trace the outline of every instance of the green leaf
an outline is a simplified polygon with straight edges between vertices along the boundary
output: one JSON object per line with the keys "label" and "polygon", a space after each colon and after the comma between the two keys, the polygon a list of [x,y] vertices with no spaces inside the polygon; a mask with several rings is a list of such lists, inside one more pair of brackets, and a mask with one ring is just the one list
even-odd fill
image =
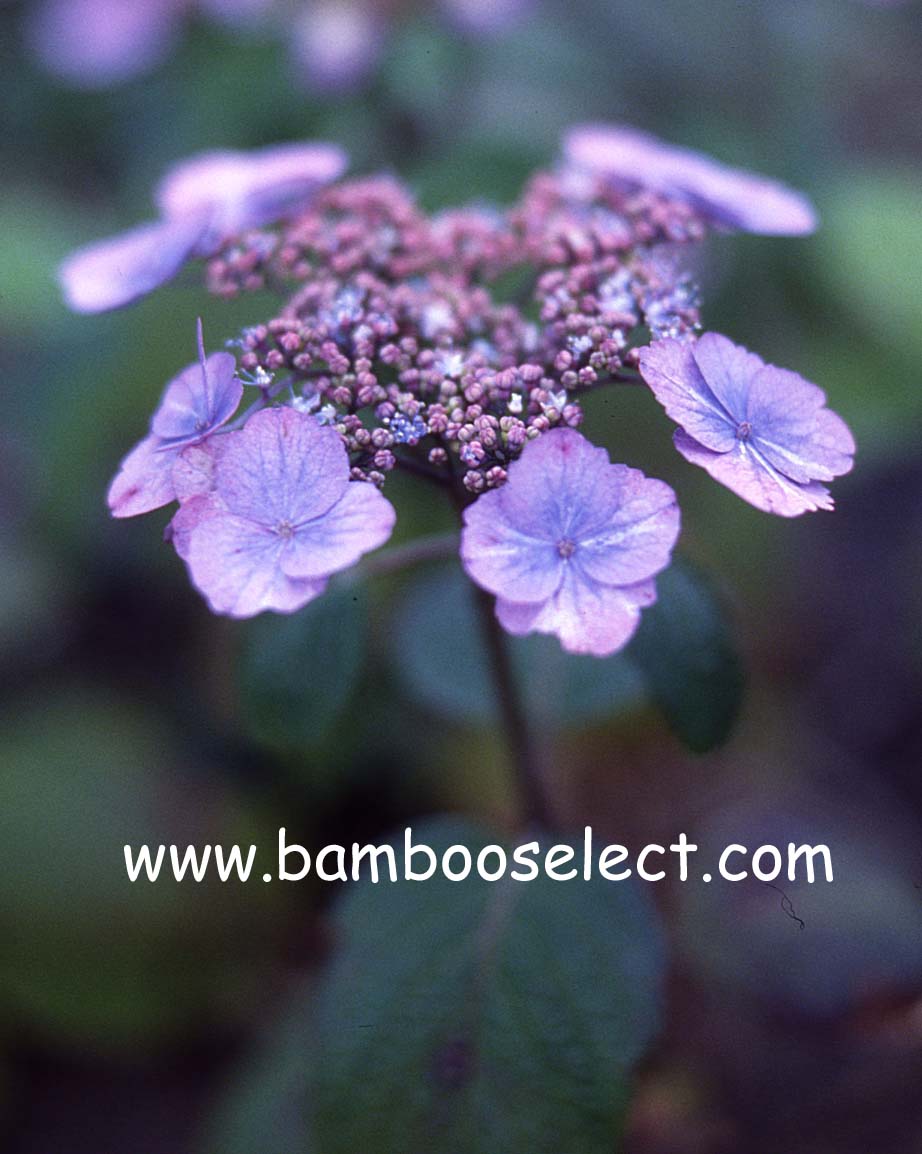
{"label": "green leaf", "polygon": [[686,562],[676,562],[657,577],[658,602],[644,613],[640,627],[627,652],[642,671],[651,694],[677,737],[692,751],[704,753],[725,741],[738,717],[743,693],[742,665],[717,596],[705,576]]}
{"label": "green leaf", "polygon": [[[473,586],[457,566],[434,569],[412,582],[395,612],[390,639],[394,667],[408,692],[425,706],[445,716],[492,725],[498,718],[495,695],[475,604]],[[522,638],[508,637],[519,678],[532,712],[548,725],[576,725],[634,710],[643,702],[643,682],[634,664],[622,654],[604,660],[565,654],[555,637],[536,635]]]}
{"label": "green leaf", "polygon": [[215,774],[187,764],[188,752],[152,709],[109,690],[57,684],[46,697],[5,709],[0,719],[0,918],[4,944],[0,956],[0,1026],[12,1021],[58,1044],[137,1052],[221,1013],[232,1019],[263,984],[273,949],[283,932],[285,894],[211,876],[199,884],[179,884],[169,879],[128,881],[123,846],[193,845],[270,844],[275,821],[262,819]]}
{"label": "green leaf", "polygon": [[[430,1154],[433,1150],[472,1154],[562,1154],[612,1154],[625,1113],[632,1068],[651,1040],[658,1026],[662,966],[661,939],[651,904],[637,886],[598,879],[564,884],[541,875],[535,881],[448,881],[438,873],[423,885],[404,882],[360,883],[341,904],[336,923],[341,948],[317,996],[317,1069],[313,1090],[317,1145],[327,1154]],[[412,839],[440,853],[457,843],[474,853],[493,840],[485,830],[459,821],[443,820],[415,827]]]}
{"label": "green leaf", "polygon": [[39,329],[53,320],[58,323],[62,307],[54,273],[57,264],[68,251],[77,244],[81,233],[79,216],[72,207],[57,199],[53,192],[24,184],[11,186],[6,182],[0,209],[0,229],[4,238],[4,259],[0,268],[0,328],[9,333]]}
{"label": "green leaf", "polygon": [[355,689],[362,670],[366,651],[367,607],[363,587],[350,581],[341,581],[297,613],[289,616],[266,615],[248,624],[241,659],[240,676],[245,718],[257,738],[278,747],[317,747],[342,714]]}
{"label": "green leaf", "polygon": [[[711,811],[695,830],[700,866],[716,863],[725,847],[737,842],[749,850],[728,860],[728,868],[747,872],[749,877],[730,885],[679,885],[673,925],[679,950],[705,987],[790,1012],[841,1021],[873,1001],[876,992],[916,989],[922,969],[922,931],[918,826],[914,814],[879,782],[867,782],[843,765],[832,782],[819,787],[805,775],[792,782],[783,771],[760,779],[761,790]],[[828,885],[822,857],[815,858],[816,882],[810,883],[804,854],[795,863],[795,880],[789,880],[786,846],[814,846],[821,842],[830,847],[835,881]],[[752,853],[765,844],[782,847],[784,872],[771,884],[759,880],[752,872]]]}
{"label": "green leaf", "polygon": [[885,346],[893,341],[917,356],[922,354],[919,317],[922,312],[922,283],[918,274],[922,258],[922,194],[918,172],[860,170],[845,174],[832,186],[822,207],[824,226],[817,238],[819,267],[834,292],[867,334]]}
{"label": "green leaf", "polygon": [[802,370],[822,385],[853,427],[866,467],[869,454],[888,462],[902,445],[914,445],[922,410],[922,390],[906,386],[922,356],[922,277],[922,192],[918,171],[865,170],[847,173],[832,183],[822,204],[823,226],[815,239],[816,260],[812,263],[822,282],[818,287],[827,313],[842,314],[838,323],[816,324],[804,352]]}

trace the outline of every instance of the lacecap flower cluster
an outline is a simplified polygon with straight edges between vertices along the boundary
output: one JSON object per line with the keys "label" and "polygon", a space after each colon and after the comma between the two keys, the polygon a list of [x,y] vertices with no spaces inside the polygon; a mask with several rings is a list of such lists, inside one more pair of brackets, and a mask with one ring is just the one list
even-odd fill
{"label": "lacecap flower cluster", "polygon": [[239,333],[223,351],[206,354],[200,326],[198,359],[169,382],[145,438],[126,456],[108,494],[112,515],[123,518],[178,502],[167,535],[214,612],[239,617],[296,610],[324,592],[328,579],[389,539],[397,515],[384,493],[389,474],[400,468],[443,486],[453,496],[462,519],[460,558],[470,578],[496,598],[496,615],[507,632],[556,634],[567,651],[607,656],[625,645],[656,595],[655,576],[669,564],[681,523],[673,489],[610,457],[580,434],[583,397],[593,389],[646,384],[676,425],[678,452],[757,508],[786,517],[833,506],[827,483],[852,468],[853,438],[818,387],[711,332],[701,335],[697,290],[687,272],[689,249],[711,232],[738,229],[777,235],[805,235],[817,225],[810,202],[785,186],[617,126],[583,126],[568,132],[555,168],[535,175],[514,205],[503,209],[478,205],[427,215],[393,176],[343,179],[348,160],[338,147],[315,143],[201,156],[175,167],[157,190],[159,220],[73,254],[61,268],[63,290],[72,308],[90,313],[127,304],[171,279],[189,260],[204,260],[209,290],[224,297],[270,288],[282,302],[275,315]]}

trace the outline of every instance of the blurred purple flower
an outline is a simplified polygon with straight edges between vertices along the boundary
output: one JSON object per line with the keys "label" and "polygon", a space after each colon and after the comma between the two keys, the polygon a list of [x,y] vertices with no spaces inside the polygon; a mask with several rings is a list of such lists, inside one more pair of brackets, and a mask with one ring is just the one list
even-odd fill
{"label": "blurred purple flower", "polygon": [[274,146],[252,152],[213,151],[183,161],[170,170],[157,188],[156,201],[162,215],[160,222],[150,223],[76,251],[60,266],[59,277],[68,305],[74,310],[91,314],[125,306],[172,279],[189,258],[213,256],[227,237],[280,220],[306,206],[317,189],[341,176],[347,165],[347,156],[340,147],[322,142]]}
{"label": "blurred purple flower", "polygon": [[667,565],[679,531],[679,511],[671,487],[626,466],[611,464],[605,450],[594,446],[573,429],[553,429],[530,443],[509,469],[506,486],[484,494],[465,510],[461,554],[466,571],[477,584],[497,596],[496,611],[500,623],[512,634],[556,633],[566,651],[606,656],[622,648],[636,630],[642,608],[656,601],[654,576]]}
{"label": "blurred purple flower", "polygon": [[28,13],[26,35],[37,56],[46,69],[72,85],[88,88],[104,88],[146,73],[161,63],[174,46],[186,17],[196,8],[233,27],[250,24],[269,11],[275,0],[98,0],[40,0]]}
{"label": "blurred purple flower", "polygon": [[761,359],[718,333],[706,333],[693,344],[671,339],[658,341],[640,352],[641,373],[670,417],[682,427],[673,436],[679,452],[748,502],[765,511],[789,517],[809,511],[833,508],[833,500],[823,483],[850,471],[856,445],[845,422],[825,406],[825,392],[796,373],[765,364]]}
{"label": "blurred purple flower", "polygon": [[564,157],[569,165],[602,178],[629,186],[643,186],[683,199],[718,225],[766,235],[802,235],[815,231],[818,223],[814,208],[804,195],[780,183],[746,171],[732,168],[697,152],[667,144],[650,135],[626,126],[608,125],[583,125],[571,128],[564,138]]}
{"label": "blurred purple flower", "polygon": [[[316,0],[306,4],[296,18],[292,39],[295,58],[307,83],[317,91],[353,92],[369,79],[384,52],[389,35],[400,14],[398,5],[392,0]],[[475,36],[489,36],[503,32],[532,5],[532,0],[441,0],[439,6],[445,19],[465,34]]]}
{"label": "blurred purple flower", "polygon": [[293,49],[299,70],[309,85],[318,91],[351,91],[360,86],[375,68],[385,45],[387,32],[386,13],[381,10],[381,5],[360,0],[319,0],[304,7],[294,27]]}
{"label": "blurred purple flower", "polygon": [[199,360],[182,371],[167,385],[160,404],[151,421],[150,432],[124,459],[108,493],[108,504],[113,516],[120,518],[138,515],[166,505],[177,498],[172,473],[178,457],[186,447],[203,441],[229,420],[236,410],[243,393],[243,385],[236,375],[236,362],[231,354],[221,351],[206,358],[199,325]]}
{"label": "blurred purple flower", "polygon": [[192,580],[216,613],[245,618],[269,610],[291,613],[322,593],[331,574],[350,567],[364,554],[382,545],[391,536],[396,514],[389,501],[371,484],[350,481],[349,459],[341,435],[312,416],[285,406],[258,411],[243,427],[203,447],[212,457],[210,470],[203,462],[204,451],[189,452],[188,470],[205,483],[190,487],[193,494],[174,519],[173,536],[178,552],[186,560]]}
{"label": "blurred purple flower", "polygon": [[26,33],[36,55],[45,68],[70,84],[81,87],[104,87],[122,82],[151,69],[161,62],[173,45],[184,5],[181,0],[43,0],[29,11]]}
{"label": "blurred purple flower", "polygon": [[503,32],[519,19],[533,6],[534,0],[440,0],[440,5],[447,18],[462,31],[472,35],[489,35]]}
{"label": "blurred purple flower", "polygon": [[[43,66],[68,84],[85,88],[103,88],[130,80],[157,67],[173,48],[189,16],[200,13],[236,30],[257,28],[283,37],[292,47],[295,61],[306,81],[317,90],[353,91],[368,79],[382,55],[391,26],[414,6],[390,0],[306,0],[300,5],[278,0],[40,0],[28,12],[26,36]],[[471,36],[500,33],[531,6],[533,0],[441,0],[442,16]]]}
{"label": "blurred purple flower", "polygon": [[193,5],[216,20],[232,28],[251,28],[272,9],[275,0],[197,0],[197,4],[192,0]]}

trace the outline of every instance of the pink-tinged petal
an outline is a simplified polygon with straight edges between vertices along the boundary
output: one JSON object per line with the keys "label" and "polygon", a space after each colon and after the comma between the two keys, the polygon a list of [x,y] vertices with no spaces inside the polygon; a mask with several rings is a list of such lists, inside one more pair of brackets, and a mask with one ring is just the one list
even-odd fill
{"label": "pink-tinged petal", "polygon": [[692,344],[668,337],[656,342],[640,351],[640,370],[644,379],[671,418],[702,444],[717,452],[730,450],[736,442],[736,421],[710,388],[696,362]]}
{"label": "pink-tinged petal", "polygon": [[152,435],[140,442],[122,461],[119,472],[113,480],[108,491],[107,502],[112,515],[118,519],[139,515],[161,507],[176,499],[172,478],[172,470],[179,450],[174,448],[163,448],[163,442]]}
{"label": "pink-tinged petal", "polygon": [[197,496],[206,495],[214,490],[214,466],[218,455],[228,443],[228,437],[220,436],[183,448],[173,466],[172,479],[177,498],[182,504]]}
{"label": "pink-tinged petal", "polygon": [[[682,426],[674,440],[681,453],[755,506],[778,515],[793,516],[812,509],[832,509],[832,500],[822,483],[849,471],[855,449],[853,437],[842,419],[824,407],[826,398],[822,390],[795,373],[772,366],[720,334],[707,333],[691,346],[680,346],[677,342],[661,341],[641,353],[641,371],[670,416]],[[700,406],[708,414],[727,413],[729,435],[717,436],[709,416],[702,420]]]}
{"label": "pink-tinged petal", "polygon": [[570,164],[594,174],[636,184],[645,184],[651,187],[667,187],[672,170],[667,149],[653,136],[624,125],[587,124],[571,128],[565,135],[563,143],[564,156]]}
{"label": "pink-tinged petal", "polygon": [[786,517],[793,517],[809,511],[833,509],[833,500],[827,489],[816,480],[805,484],[792,480],[777,470],[770,462],[748,443],[740,442],[734,450],[724,453],[713,453],[680,430],[674,433],[674,442],[679,452],[689,461],[705,468],[711,476],[751,504],[764,511]]}
{"label": "pink-tinged petal", "polygon": [[673,490],[665,482],[646,478],[640,471],[621,466],[612,466],[612,470],[618,470],[621,492],[621,498],[617,509],[604,530],[593,537],[581,539],[570,561],[588,581],[624,586],[631,585],[653,576],[667,566],[680,529],[680,513]]}
{"label": "pink-tinged petal", "polygon": [[[702,335],[691,347],[693,357],[710,390],[731,417],[735,425],[742,420],[751,419],[749,411],[752,382],[765,366],[761,358],[719,333],[709,332]],[[690,434],[705,443],[690,427],[681,422]],[[717,448],[716,444],[707,447]]]}
{"label": "pink-tinged petal", "polygon": [[536,604],[519,604],[499,598],[496,605],[497,618],[508,632],[518,635],[536,632],[556,635],[565,650],[572,653],[606,657],[622,649],[634,634],[639,623],[641,610],[656,601],[655,583],[650,580],[632,586],[614,587],[581,580],[573,568],[569,568],[558,591],[545,602]]}
{"label": "pink-tinged petal", "polygon": [[364,554],[384,544],[391,535],[396,519],[396,512],[390,502],[370,483],[352,482],[334,505],[318,518],[297,527],[281,557],[281,567],[289,577],[298,578],[324,577],[351,566]]}
{"label": "pink-tinged petal", "polygon": [[592,174],[631,186],[644,186],[686,199],[719,224],[767,235],[800,235],[813,232],[818,224],[814,207],[804,195],[780,183],[746,171],[732,168],[692,150],[672,146],[638,130],[619,125],[585,125],[572,128],[564,138],[564,155],[569,163]]}
{"label": "pink-tinged petal", "polygon": [[61,264],[58,275],[67,304],[72,310],[83,313],[99,313],[127,305],[171,280],[190,257],[203,234],[202,219],[188,218],[170,222],[148,224],[76,251]]}
{"label": "pink-tinged petal", "polygon": [[164,530],[164,538],[172,543],[178,556],[182,559],[188,561],[190,540],[192,531],[207,518],[226,511],[221,503],[212,496],[206,495],[194,496],[182,504]]}
{"label": "pink-tinged petal", "polygon": [[613,512],[618,500],[617,487],[613,487],[606,471],[610,466],[608,454],[573,429],[559,428],[546,433],[527,444],[520,458],[509,467],[509,483],[499,490],[499,506],[505,519],[520,533],[536,540],[556,544],[564,539],[573,538],[601,523]]}
{"label": "pink-tinged petal", "polygon": [[284,407],[264,409],[249,419],[243,429],[225,435],[226,444],[215,464],[215,488],[233,513],[269,527],[284,525],[294,527],[325,514],[342,496],[349,482],[349,461],[344,442],[334,428],[320,425],[313,416]]}
{"label": "pink-tinged petal", "polygon": [[209,356],[204,363],[196,362],[186,367],[168,384],[151,425],[152,432],[163,439],[170,440],[201,436],[226,422],[235,413],[243,394],[243,384],[236,376],[236,360],[230,353],[219,352]]}
{"label": "pink-tinged petal", "polygon": [[164,216],[174,219],[181,219],[193,214],[203,216],[211,220],[217,206],[223,201],[238,202],[245,180],[245,166],[240,152],[224,150],[206,152],[181,161],[172,167],[161,180],[155,192],[155,202]]}
{"label": "pink-tinged petal", "polygon": [[252,153],[218,152],[196,157],[175,167],[158,187],[157,200],[166,221],[141,227],[78,251],[62,264],[59,275],[68,305],[79,312],[100,312],[127,304],[171,279],[191,256],[211,256],[225,236],[267,224],[305,206],[319,187],[338,177],[345,169],[348,157],[335,145],[318,143],[279,146]]}
{"label": "pink-tinged petal", "polygon": [[815,208],[805,195],[781,183],[750,172],[726,167],[701,156],[696,170],[690,166],[684,178],[677,181],[678,187],[727,227],[762,235],[798,236],[811,234],[817,229],[819,222]]}
{"label": "pink-tinged petal", "polygon": [[612,465],[605,450],[596,448],[573,430],[555,428],[529,443],[511,467],[506,485],[483,495],[465,511],[460,556],[470,578],[497,596],[498,619],[511,633],[554,632],[567,650],[603,655],[619,649],[634,630],[641,606],[654,598],[651,576],[666,566],[678,533],[679,514],[671,488],[623,465]]}
{"label": "pink-tinged petal", "polygon": [[173,168],[160,183],[155,199],[164,215],[172,219],[184,219],[191,215],[206,215],[210,225],[208,246],[212,248],[225,236],[269,224],[305,207],[319,188],[341,176],[348,164],[347,154],[336,145],[318,142],[281,145],[251,152],[220,151],[205,153],[182,162]]}
{"label": "pink-tinged petal", "polygon": [[812,437],[811,449],[814,468],[814,477],[819,480],[827,479],[821,470],[826,470],[833,477],[844,475],[851,471],[856,447],[854,437],[849,427],[843,418],[831,410],[824,408],[817,415],[817,422]]}
{"label": "pink-tinged petal", "polygon": [[188,532],[183,544],[192,581],[205,597],[214,612],[238,618],[250,617],[265,611],[294,612],[322,593],[326,584],[325,580],[293,580],[282,573],[278,558],[286,543],[279,535],[246,519],[227,514],[223,510],[212,515],[204,515]]}
{"label": "pink-tinged petal", "polygon": [[47,69],[71,84],[88,88],[100,88],[119,83],[150,70],[164,58],[172,44],[182,6],[177,0],[43,0],[28,11],[26,33],[31,46]]}
{"label": "pink-tinged petal", "polygon": [[852,434],[841,417],[824,407],[826,398],[822,390],[793,372],[767,365],[753,380],[750,393],[747,418],[751,424],[753,444],[774,467],[793,480],[804,483],[814,480],[828,481],[851,470],[855,448]]}
{"label": "pink-tinged petal", "polygon": [[238,227],[231,217],[227,226],[234,231],[239,227],[260,227],[300,211],[309,204],[317,190],[339,178],[347,170],[348,155],[337,145],[317,143],[313,144],[291,144],[263,150],[255,156],[255,166],[252,160],[248,162],[249,176],[240,213],[241,219]]}
{"label": "pink-tinged petal", "polygon": [[318,0],[304,8],[294,27],[294,52],[297,65],[310,86],[319,91],[348,91],[359,87],[368,77],[378,60],[384,47],[386,27],[375,7],[362,0]]}
{"label": "pink-tinged petal", "polygon": [[[524,602],[542,602],[556,590],[562,578],[562,559],[554,543],[524,535],[507,521],[500,500],[502,490],[493,490],[482,495],[464,511],[464,531],[462,536],[461,559],[467,574],[484,589]],[[512,467],[517,470],[519,461]]]}

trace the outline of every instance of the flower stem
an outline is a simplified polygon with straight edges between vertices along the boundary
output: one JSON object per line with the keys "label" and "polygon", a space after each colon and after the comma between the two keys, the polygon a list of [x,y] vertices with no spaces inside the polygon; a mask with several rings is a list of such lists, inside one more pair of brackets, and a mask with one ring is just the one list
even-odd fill
{"label": "flower stem", "polygon": [[459,540],[457,532],[448,532],[418,537],[410,541],[370,555],[363,561],[360,567],[363,575],[374,575],[403,569],[421,563],[456,558],[459,546]]}
{"label": "flower stem", "polygon": [[[522,825],[527,828],[536,827],[554,828],[554,809],[549,797],[538,747],[512,664],[507,635],[496,617],[494,596],[472,583],[476,606],[496,694],[498,708],[520,800]],[[454,461],[449,457],[449,467],[452,472],[452,493],[459,516],[463,523],[463,511],[472,498],[462,487]]]}
{"label": "flower stem", "polygon": [[627,367],[625,367],[618,371],[612,372],[600,378],[596,383],[597,386],[602,386],[610,384],[616,384],[646,387],[646,382],[637,370]]}
{"label": "flower stem", "polygon": [[540,763],[537,746],[512,666],[507,638],[495,614],[494,597],[475,586],[475,595],[484,638],[497,695],[497,701],[520,795],[525,826],[553,827],[553,813]]}
{"label": "flower stem", "polygon": [[415,457],[408,455],[395,454],[397,462],[397,467],[415,475],[444,487],[450,487],[452,483],[451,474],[439,470]]}

